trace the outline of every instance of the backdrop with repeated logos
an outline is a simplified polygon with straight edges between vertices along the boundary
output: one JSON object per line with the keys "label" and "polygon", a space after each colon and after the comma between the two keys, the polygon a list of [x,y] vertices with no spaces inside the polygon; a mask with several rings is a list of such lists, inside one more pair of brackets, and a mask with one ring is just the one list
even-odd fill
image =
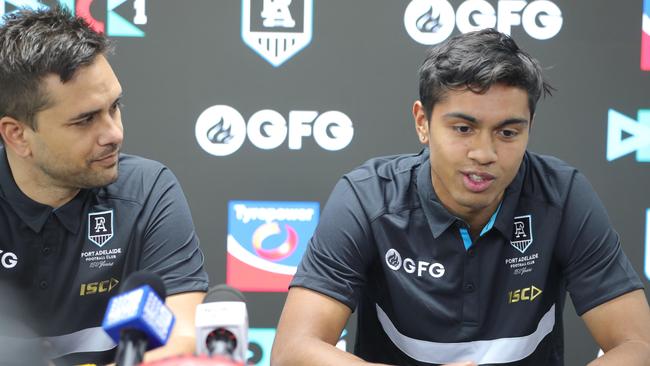
{"label": "backdrop with repeated logos", "polygon": [[[556,92],[539,104],[528,149],[559,157],[583,171],[601,197],[620,236],[624,250],[647,285],[650,233],[650,97],[650,0],[609,1],[441,0],[226,0],[157,1],[135,0],[63,1],[108,34],[116,43],[116,53],[109,58],[125,90],[123,117],[126,137],[123,151],[159,160],[171,168],[180,180],[192,210],[212,284],[227,282],[247,292],[251,329],[251,354],[256,364],[268,364],[268,354],[289,281],[333,185],[341,175],[371,157],[420,151],[410,111],[418,89],[417,71],[428,47],[462,31],[494,26],[512,35],[522,48],[541,61]],[[565,313],[566,365],[585,364],[599,351],[568,300]],[[351,321],[338,346],[352,348],[355,326]],[[23,3],[51,5],[57,1],[4,1],[0,13]]]}

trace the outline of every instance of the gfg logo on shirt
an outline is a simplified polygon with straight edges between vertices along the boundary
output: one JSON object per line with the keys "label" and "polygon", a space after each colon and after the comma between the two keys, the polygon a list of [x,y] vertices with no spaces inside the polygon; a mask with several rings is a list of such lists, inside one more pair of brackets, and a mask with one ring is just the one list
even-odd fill
{"label": "gfg logo on shirt", "polygon": [[274,67],[278,67],[295,55],[309,44],[312,38],[313,0],[242,0],[242,38],[246,44]]}
{"label": "gfg logo on shirt", "polygon": [[[145,33],[139,26],[147,24],[146,5],[146,0],[60,0],[56,1],[52,0],[47,1],[29,0],[0,0],[0,16],[15,9],[24,7],[33,8],[45,8],[57,5],[65,6],[72,11],[75,15],[84,19],[96,31],[114,37],[144,37]],[[98,9],[105,9],[106,13],[96,14],[91,13],[91,6],[94,12]],[[105,3],[105,6],[98,5],[98,3]]]}
{"label": "gfg logo on shirt", "polygon": [[0,264],[6,269],[10,269],[14,268],[17,264],[18,263],[18,259],[16,255],[14,253],[10,252],[6,252],[2,250],[0,250]]}
{"label": "gfg logo on shirt", "polygon": [[[650,162],[650,109],[642,109],[638,111],[637,121],[611,108],[608,112],[607,141],[607,148],[606,157],[608,161],[612,161],[630,153],[635,152],[636,162]],[[626,134],[628,136],[623,138]]]}
{"label": "gfg logo on shirt", "polygon": [[522,26],[525,32],[535,39],[544,40],[552,38],[560,32],[563,22],[562,13],[558,6],[551,1],[543,0],[532,1],[520,0],[498,0],[496,10],[487,0],[467,0],[461,3],[455,12],[449,1],[445,0],[412,0],[407,6],[404,16],[404,25],[407,32],[412,39],[420,44],[431,45],[437,44],[448,38],[452,34],[455,25],[462,33],[488,28],[494,28],[503,33],[510,35],[513,26]]}
{"label": "gfg logo on shirt", "polygon": [[401,267],[407,274],[415,274],[417,271],[417,276],[420,277],[426,273],[435,278],[439,278],[443,276],[445,272],[444,266],[440,263],[420,260],[416,261],[410,258],[406,258],[402,259],[402,257],[398,251],[392,248],[385,253],[385,260],[388,267],[394,271],[399,271]]}
{"label": "gfg logo on shirt", "polygon": [[289,150],[298,150],[302,149],[303,138],[312,136],[318,146],[329,151],[338,151],[348,146],[352,140],[354,133],[353,123],[349,117],[340,111],[328,111],[320,114],[315,111],[290,111],[287,118],[275,110],[267,109],[261,110],[253,114],[246,122],[241,114],[235,109],[226,105],[216,105],[208,108],[199,115],[195,127],[195,137],[200,147],[209,154],[216,156],[226,156],[234,153],[242,146],[246,138],[256,147],[263,150],[271,150],[277,148],[287,141]]}

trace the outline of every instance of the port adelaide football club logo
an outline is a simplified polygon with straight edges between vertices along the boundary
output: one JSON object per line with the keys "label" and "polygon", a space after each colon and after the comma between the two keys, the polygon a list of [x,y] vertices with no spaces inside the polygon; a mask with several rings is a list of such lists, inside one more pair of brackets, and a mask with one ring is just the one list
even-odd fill
{"label": "port adelaide football club logo", "polygon": [[537,260],[539,259],[539,253],[535,252],[536,253],[527,252],[533,242],[532,223],[532,215],[523,215],[514,217],[513,224],[513,230],[510,242],[511,246],[518,252],[517,256],[505,259],[505,264],[511,268],[513,275],[524,275],[527,273],[532,272]]}
{"label": "port adelaide football club logo", "polygon": [[513,225],[513,232],[512,237],[510,242],[512,246],[520,252],[523,253],[526,251],[533,241],[532,232],[531,215],[526,215],[524,216],[518,216],[514,218]]}
{"label": "port adelaide football club logo", "polygon": [[103,247],[113,236],[113,210],[107,211],[88,213],[88,239],[99,247]]}
{"label": "port adelaide football club logo", "polygon": [[242,0],[242,38],[245,43],[274,67],[278,67],[295,55],[309,44],[312,38],[313,14],[313,0]]}

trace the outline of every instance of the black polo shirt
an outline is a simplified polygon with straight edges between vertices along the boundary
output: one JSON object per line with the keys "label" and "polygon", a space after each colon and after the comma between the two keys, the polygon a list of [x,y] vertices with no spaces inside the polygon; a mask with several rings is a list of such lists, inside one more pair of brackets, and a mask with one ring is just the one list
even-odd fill
{"label": "black polo shirt", "polygon": [[[12,301],[5,301],[0,304],[24,302],[20,312],[23,317],[20,325],[44,338],[46,356],[56,360],[60,364],[113,362],[115,345],[100,327],[108,300],[117,293],[120,285],[135,270],[147,270],[162,276],[168,295],[192,291],[207,291],[208,278],[203,266],[204,260],[185,197],[177,180],[169,169],[157,162],[134,156],[120,154],[118,181],[101,188],[81,190],[75,198],[57,210],[35,202],[22,193],[13,180],[4,149],[0,146],[0,277],[3,287],[13,291]],[[5,307],[0,312],[6,319],[15,315]],[[13,329],[3,329],[4,335],[12,335]]]}
{"label": "black polo shirt", "polygon": [[417,155],[403,155],[373,159],[346,175],[337,183],[322,213],[319,224],[291,285],[305,287],[327,295],[359,311],[355,353],[367,361],[404,365],[427,365],[470,360],[480,364],[539,365],[563,365],[562,311],[567,289],[579,315],[600,304],[643,286],[621,248],[618,235],[612,228],[603,205],[583,175],[560,160],[527,152],[516,177],[506,190],[498,210],[473,243],[467,232],[467,224],[447,211],[437,199],[432,187],[428,149]]}

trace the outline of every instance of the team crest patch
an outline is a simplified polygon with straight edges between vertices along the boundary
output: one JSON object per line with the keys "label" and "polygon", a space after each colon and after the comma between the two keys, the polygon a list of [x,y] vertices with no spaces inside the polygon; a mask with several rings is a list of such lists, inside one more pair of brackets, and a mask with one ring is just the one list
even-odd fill
{"label": "team crest patch", "polygon": [[113,209],[108,211],[89,213],[88,216],[88,239],[100,247],[107,243],[113,236]]}
{"label": "team crest patch", "polygon": [[242,0],[242,37],[244,42],[268,62],[275,67],[279,66],[303,49],[311,42],[312,36],[313,10],[313,0]]}
{"label": "team crest patch", "polygon": [[513,223],[513,231],[510,243],[516,249],[523,254],[527,249],[533,242],[532,229],[532,222],[531,215],[524,215],[515,217]]}

